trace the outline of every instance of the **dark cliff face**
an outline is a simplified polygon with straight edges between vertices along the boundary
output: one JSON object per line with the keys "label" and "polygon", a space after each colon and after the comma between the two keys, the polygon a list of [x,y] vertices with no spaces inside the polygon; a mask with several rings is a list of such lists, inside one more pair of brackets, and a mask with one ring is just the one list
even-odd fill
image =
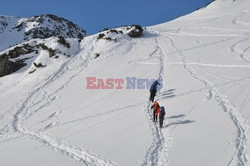
{"label": "dark cliff face", "polygon": [[2,77],[9,74],[14,72],[18,70],[26,65],[26,63],[22,62],[14,62],[10,60],[6,57],[2,56],[0,56],[0,77]]}

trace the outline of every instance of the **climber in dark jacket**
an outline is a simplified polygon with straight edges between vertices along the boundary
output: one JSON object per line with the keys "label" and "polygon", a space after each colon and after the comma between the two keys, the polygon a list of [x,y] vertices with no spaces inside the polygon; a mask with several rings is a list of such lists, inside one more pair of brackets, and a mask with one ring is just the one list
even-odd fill
{"label": "climber in dark jacket", "polygon": [[160,83],[156,80],[151,86],[150,89],[150,101],[154,102],[154,100],[157,90],[157,86],[159,85],[160,87]]}
{"label": "climber in dark jacket", "polygon": [[163,127],[163,123],[165,114],[165,108],[162,106],[158,108],[155,114],[156,114],[157,117],[159,114],[159,127],[162,128]]}

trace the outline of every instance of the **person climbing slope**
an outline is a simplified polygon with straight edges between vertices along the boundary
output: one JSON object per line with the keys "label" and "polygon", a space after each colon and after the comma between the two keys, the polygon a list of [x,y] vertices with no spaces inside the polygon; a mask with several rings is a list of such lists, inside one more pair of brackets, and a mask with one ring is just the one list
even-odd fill
{"label": "person climbing slope", "polygon": [[153,108],[153,122],[157,122],[157,117],[156,113],[157,111],[160,107],[159,103],[157,101],[156,100],[151,107],[152,110]]}
{"label": "person climbing slope", "polygon": [[150,90],[150,99],[149,100],[153,102],[154,102],[154,100],[157,90],[157,86],[159,85],[160,87],[160,83],[156,80],[157,81],[153,81],[155,82],[151,85]]}
{"label": "person climbing slope", "polygon": [[159,127],[162,128],[163,127],[163,123],[165,114],[165,109],[162,105],[161,107],[157,109],[156,116],[160,115],[159,116]]}

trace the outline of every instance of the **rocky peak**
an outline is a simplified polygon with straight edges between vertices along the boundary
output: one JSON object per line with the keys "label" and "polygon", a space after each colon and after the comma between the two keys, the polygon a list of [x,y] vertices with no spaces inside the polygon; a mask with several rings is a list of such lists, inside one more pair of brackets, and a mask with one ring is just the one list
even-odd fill
{"label": "rocky peak", "polygon": [[58,36],[56,37],[62,36],[66,38],[77,38],[81,39],[85,37],[86,35],[86,31],[70,21],[67,20],[63,18],[50,14],[43,14],[45,15],[34,16],[28,19],[21,21],[20,21],[18,25],[12,28],[14,30],[20,31],[24,31],[24,40],[26,40],[40,38],[42,39],[47,38],[54,36]]}

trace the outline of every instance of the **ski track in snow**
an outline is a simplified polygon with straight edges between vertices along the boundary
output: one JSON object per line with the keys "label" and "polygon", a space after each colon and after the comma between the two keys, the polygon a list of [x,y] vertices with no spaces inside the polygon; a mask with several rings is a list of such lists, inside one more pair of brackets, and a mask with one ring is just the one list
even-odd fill
{"label": "ski track in snow", "polygon": [[[168,128],[164,128],[164,130],[158,127],[158,123],[154,124],[153,125],[152,118],[152,111],[150,107],[150,102],[147,102],[145,110],[145,114],[147,118],[152,136],[153,138],[151,142],[151,144],[145,155],[144,160],[142,165],[167,165],[168,161],[168,157],[167,153],[169,149],[171,146],[171,138],[170,134],[171,132]],[[153,53],[158,56],[160,69],[159,70],[158,78],[163,80],[163,84],[165,84],[165,78],[164,80],[165,73],[166,67],[165,69],[166,59],[166,53],[163,47],[161,47],[161,40],[157,37],[155,37],[156,49]],[[151,30],[153,34],[157,34],[157,32],[153,30]]]}
{"label": "ski track in snow", "polygon": [[249,46],[243,50],[239,49],[237,49],[237,46],[244,42],[248,41],[250,38],[250,37],[246,37],[248,38],[245,38],[241,40],[240,41],[235,43],[231,48],[231,51],[239,54],[241,59],[242,59],[248,63],[250,63],[249,59],[247,58],[245,54],[250,48]]}
{"label": "ski track in snow", "polygon": [[87,119],[90,119],[103,116],[111,114],[118,112],[122,112],[123,111],[124,113],[124,110],[138,106],[142,105],[143,104],[145,103],[143,102],[141,102],[141,103],[129,105],[127,106],[125,106],[121,108],[114,109],[110,111],[97,114],[93,115],[91,115],[87,117],[80,118],[65,122],[62,123],[54,126],[52,127],[57,127],[73,123],[80,122]]}
{"label": "ski track in snow", "polygon": [[[201,63],[189,62],[191,63],[186,63],[186,65],[197,66],[209,67],[222,68],[250,68],[250,65],[230,65],[214,64],[209,64]],[[169,63],[169,65],[183,65],[183,63],[181,62],[171,62],[173,63]]]}
{"label": "ski track in snow", "polygon": [[[154,124],[153,125],[152,118],[152,111],[150,107],[150,102],[147,102],[145,110],[145,114],[147,118],[152,136],[153,137],[151,143],[151,144],[145,155],[144,160],[142,165],[161,165],[163,166],[168,164],[168,152],[172,145],[172,141],[173,139],[172,135],[175,129],[180,125],[176,123],[170,126],[166,126],[162,129],[158,127],[158,123]],[[156,45],[156,49],[153,54],[159,55],[158,60],[159,58],[159,63],[156,63],[160,66],[158,78],[162,78],[164,82],[164,78],[166,78],[165,73],[165,69],[166,71],[165,65],[169,65],[170,64],[166,62],[166,57],[168,54],[161,45],[162,41],[158,38],[155,38]],[[174,96],[168,98],[176,98],[174,97],[189,95],[189,94],[201,91],[207,90],[207,88],[203,88],[199,90],[195,90],[191,92],[185,92],[181,94],[178,94]],[[189,115],[202,104],[202,103],[208,101],[204,99],[204,101],[196,105],[192,108],[191,107],[190,111],[186,114]],[[152,32],[156,34],[160,34],[159,32],[152,30]],[[152,63],[150,63],[138,62],[144,64],[152,65]],[[161,100],[161,97],[159,93],[157,99]],[[211,94],[210,97],[207,97],[208,100],[211,97]],[[184,117],[180,120],[182,120],[186,117]],[[154,62],[153,65],[155,64]]]}
{"label": "ski track in snow", "polygon": [[[80,162],[86,165],[117,165],[110,161],[88,151],[73,146],[69,144],[57,139],[50,136],[44,132],[37,132],[30,130],[26,129],[22,124],[22,120],[33,115],[35,113],[30,113],[29,110],[30,107],[33,106],[33,99],[36,99],[41,93],[43,97],[42,100],[46,99],[46,103],[37,109],[35,112],[49,104],[54,98],[50,98],[55,94],[69,84],[73,78],[80,74],[81,71],[86,68],[91,61],[89,57],[82,59],[82,55],[77,55],[78,57],[73,58],[64,64],[61,69],[52,76],[42,85],[29,94],[27,98],[21,105],[14,116],[12,123],[13,129],[22,135],[27,136],[36,140],[40,142],[44,145],[55,151],[59,151],[59,152]],[[80,60],[84,62],[77,67],[73,66],[74,70],[79,70],[62,86],[58,89],[51,95],[49,97],[45,95],[47,92],[43,90],[56,80],[60,78],[65,73],[71,69],[67,66],[73,67],[69,65]],[[85,55],[91,55],[92,48],[90,48]],[[86,43],[86,47],[88,46]]]}
{"label": "ski track in snow", "polygon": [[[163,84],[166,84],[166,67],[170,65],[183,65],[184,70],[194,79],[205,85],[205,87],[184,92],[168,98],[172,99],[179,96],[183,96],[202,91],[206,92],[206,100],[192,107],[187,114],[188,115],[198,108],[205,102],[212,99],[216,100],[221,108],[228,116],[236,128],[236,132],[237,136],[235,142],[235,151],[230,161],[228,161],[228,165],[232,165],[235,161],[239,165],[248,165],[248,158],[246,146],[249,127],[244,120],[240,113],[241,109],[248,102],[249,92],[240,109],[238,109],[229,101],[227,96],[223,95],[224,92],[219,92],[219,87],[225,85],[243,82],[250,79],[249,77],[234,80],[218,76],[205,70],[206,67],[223,68],[250,68],[250,65],[220,64],[215,64],[196,62],[189,62],[184,52],[195,49],[199,49],[205,47],[210,46],[240,38],[244,38],[232,45],[230,49],[232,53],[236,53],[245,62],[250,63],[250,59],[246,55],[250,47],[240,49],[239,45],[249,40],[248,33],[237,33],[237,30],[224,29],[209,27],[204,27],[207,29],[225,31],[217,34],[205,34],[199,33],[183,32],[181,28],[177,29],[176,33],[172,33],[150,29],[148,30],[154,34],[161,34],[158,36],[154,36],[155,44],[155,50],[150,53],[148,57],[129,61],[129,63],[135,63],[145,65],[155,65],[159,66],[159,72],[156,77],[163,79]],[[30,92],[25,100],[4,113],[0,115],[0,119],[4,119],[5,115],[15,111],[16,109],[12,122],[4,126],[0,131],[0,138],[5,137],[10,139],[0,142],[0,143],[23,137],[27,137],[35,140],[55,151],[59,152],[86,165],[116,165],[115,163],[91,152],[69,144],[60,139],[52,137],[45,132],[50,126],[42,130],[36,131],[26,128],[23,124],[24,120],[28,119],[47,106],[59,97],[57,93],[63,89],[89,65],[93,58],[80,56],[77,52],[75,56],[63,64],[60,69],[43,84],[39,87]],[[172,145],[172,137],[174,130],[178,127],[178,123],[166,127],[162,129],[152,122],[152,111],[150,107],[150,102],[147,101],[144,112],[147,119],[152,137],[151,143],[145,154],[142,165],[168,165],[168,152]],[[172,36],[196,36],[204,37],[208,36],[221,37],[228,37],[218,41],[181,50],[178,47],[178,45]],[[82,120],[94,118],[111,114],[144,104],[144,102],[125,106],[121,108],[115,109],[110,111],[76,119],[62,123],[53,125],[52,127],[58,127],[73,123],[81,122]],[[198,74],[192,66],[198,66],[202,68],[209,74],[228,81],[224,83],[216,85],[211,82],[207,79]],[[73,75],[52,93],[44,90],[57,80],[61,78],[66,72],[73,72]],[[240,20],[249,12],[244,11],[231,22],[236,26],[238,25],[249,26],[249,22],[244,22]],[[166,52],[162,45],[161,37],[167,38],[171,44],[175,51],[170,53]],[[167,62],[167,55],[178,54],[183,62]],[[89,47],[87,42],[85,45],[86,51],[85,55],[90,55],[93,51],[93,46]],[[142,62],[145,60],[150,60],[154,58],[158,59],[158,63],[146,62]],[[12,130],[17,131],[12,136],[7,134]],[[115,135],[103,142],[107,141],[121,135]],[[238,90],[236,96],[242,92],[245,88]],[[125,133],[134,126],[131,126],[121,133]],[[57,112],[48,117],[53,118],[59,112]],[[38,105],[32,113],[30,109]],[[95,125],[81,131],[90,129],[100,123]],[[158,100],[165,98],[159,95]],[[133,49],[133,45],[130,45],[129,49]],[[216,16],[212,20],[220,18]],[[82,60],[81,64],[77,63]],[[228,31],[233,32],[228,34]],[[135,43],[139,43],[137,40]],[[41,98],[41,100],[36,100]],[[203,18],[196,19],[205,19]]]}
{"label": "ski track in snow", "polygon": [[[40,129],[36,132],[27,129],[22,125],[22,121],[28,119],[34,115],[40,110],[50,105],[52,101],[58,98],[57,94],[61,90],[68,86],[68,84],[84,70],[94,59],[89,57],[93,53],[94,46],[90,44],[96,38],[88,40],[91,40],[82,47],[87,51],[83,54],[89,56],[84,57],[77,52],[73,58],[65,63],[61,68],[42,85],[36,89],[32,92],[28,94],[27,99],[23,102],[19,104],[18,108],[16,113],[12,122],[13,129],[17,132],[24,136],[28,136],[42,143],[52,149],[68,156],[87,165],[116,165],[116,164],[102,157],[85,150],[80,149],[62,141],[57,139],[50,136],[43,131],[52,127],[57,127],[66,124],[72,123],[86,119],[102,116],[120,111],[116,109],[105,113],[78,119],[69,122],[51,125],[46,126],[44,129]],[[53,92],[49,94],[49,92],[45,90],[47,86],[48,87],[54,82],[62,77],[66,73],[72,71],[76,71],[65,83]],[[124,109],[141,105],[145,102],[131,105],[124,107]],[[31,112],[28,110],[37,105],[41,105]],[[133,43],[127,51],[128,52],[134,49],[134,45]],[[41,100],[34,102],[35,100],[41,98]],[[80,51],[80,45],[79,48]]]}
{"label": "ski track in snow", "polygon": [[250,22],[246,22],[240,21],[241,18],[246,15],[250,13],[247,11],[243,11],[240,15],[232,20],[232,22],[234,25],[238,25],[249,26],[250,24]]}
{"label": "ski track in snow", "polygon": [[[153,138],[152,139],[151,144],[149,148],[145,154],[144,160],[142,165],[149,165],[154,166],[152,165],[157,165],[159,159],[158,158],[160,151],[164,143],[164,138],[161,129],[157,126],[155,126],[159,124],[153,124],[152,119],[152,111],[150,108],[150,102],[147,102],[145,110],[145,115],[146,113],[147,120],[149,124],[151,133]],[[164,160],[160,162],[167,164]],[[165,160],[167,160],[167,156],[164,157],[166,157]],[[166,150],[165,147],[164,149]]]}
{"label": "ski track in snow", "polygon": [[195,72],[190,66],[183,52],[183,51],[178,49],[177,45],[172,38],[163,34],[163,36],[167,38],[171,41],[172,45],[176,50],[176,51],[182,59],[183,66],[186,71],[195,79],[204,84],[208,91],[209,95],[207,96],[211,97],[209,98],[214,97],[219,104],[223,110],[223,111],[227,113],[230,118],[237,129],[236,148],[235,154],[229,162],[228,165],[231,165],[234,160],[237,159],[238,166],[239,165],[248,165],[248,158],[246,150],[246,146],[248,130],[248,126],[244,121],[243,117],[239,114],[239,110],[238,110],[234,107],[232,105],[229,101],[226,96],[222,95],[219,91],[219,89],[215,87],[212,83],[198,75]]}

